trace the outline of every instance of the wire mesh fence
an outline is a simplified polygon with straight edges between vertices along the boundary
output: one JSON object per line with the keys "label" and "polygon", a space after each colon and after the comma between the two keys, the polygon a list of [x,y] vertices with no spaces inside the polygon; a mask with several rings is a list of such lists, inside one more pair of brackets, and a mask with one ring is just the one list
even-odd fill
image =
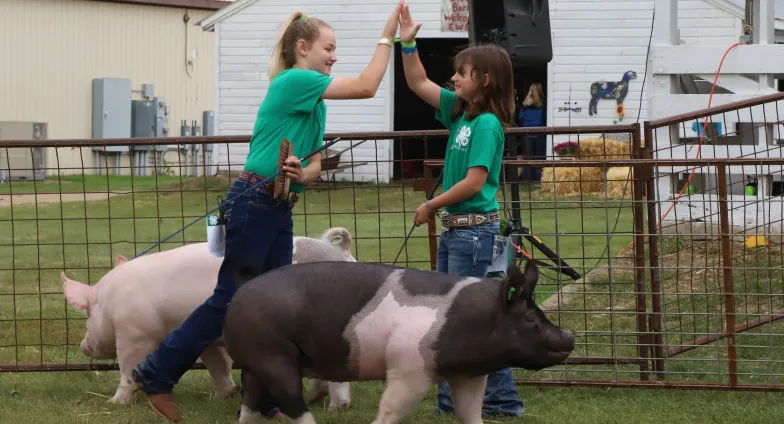
{"label": "wire mesh fence", "polygon": [[[235,152],[249,141],[243,137],[174,137],[163,139],[91,140],[44,140],[32,145],[26,141],[0,141],[4,159],[43,149],[48,159],[41,178],[36,162],[15,168],[6,160],[4,183],[0,185],[0,370],[24,370],[116,368],[112,361],[91,361],[78,348],[85,331],[85,317],[69,305],[63,294],[60,272],[73,280],[93,285],[114,266],[118,254],[128,259],[188,244],[206,242],[206,215],[214,211],[243,166],[234,162]],[[389,158],[395,151],[428,157],[428,135],[362,134],[341,134],[342,142],[326,152],[320,178],[305,191],[293,209],[295,234],[317,237],[330,227],[343,226],[351,232],[353,256],[362,262],[393,262],[401,266],[428,267],[427,244],[423,230],[413,234],[398,257],[416,206],[424,199],[413,191],[410,179],[393,178],[393,173],[416,173],[408,169],[393,169],[394,159]],[[404,152],[401,140],[418,142],[422,152]],[[201,150],[201,158],[195,157],[189,147],[196,144],[213,148]],[[364,144],[372,147],[361,151],[353,147]],[[399,160],[397,165],[412,163],[415,159]]]}
{"label": "wire mesh fence", "polygon": [[779,93],[646,123],[645,134],[651,145],[650,157],[681,160],[656,167],[649,184],[655,188],[656,207],[651,209],[650,232],[657,235],[651,243],[652,288],[660,293],[653,303],[656,360],[653,364],[658,379],[685,380],[697,384],[739,386],[767,388],[780,384],[783,369],[780,355],[782,304],[782,172],[784,145],[780,133],[784,95]]}
{"label": "wire mesh fence", "polygon": [[[516,262],[535,261],[541,267],[537,301],[554,322],[576,333],[577,347],[566,364],[534,373],[516,370],[517,377],[525,384],[744,388],[761,389],[780,388],[778,318],[784,314],[780,299],[782,280],[780,238],[781,207],[771,171],[784,164],[772,143],[766,152],[775,158],[696,159],[675,155],[655,135],[694,116],[672,122],[648,122],[642,138],[639,124],[603,127],[515,128],[508,131],[498,198]],[[45,149],[45,178],[31,181],[14,179],[12,169],[0,187],[0,371],[116,369],[114,361],[91,360],[78,347],[85,330],[85,318],[64,299],[59,273],[88,284],[96,284],[121,255],[128,258],[207,240],[203,216],[214,210],[243,166],[248,137],[227,136],[154,139],[84,140],[0,141],[0,151]],[[412,227],[414,211],[436,187],[446,149],[446,131],[328,134],[326,140],[340,139],[324,157],[321,178],[306,189],[293,209],[295,235],[318,237],[329,227],[344,227],[352,233],[352,254],[358,261],[391,263],[434,270],[440,225],[436,219],[418,228]],[[714,192],[686,191],[676,203],[662,188],[684,169],[698,168]],[[752,179],[743,178],[743,192],[738,192],[731,176],[740,172],[757,177],[756,194],[745,191]]]}
{"label": "wire mesh fence", "polygon": [[[783,163],[778,131],[781,122],[778,114],[782,93],[646,123],[640,157],[631,162],[634,188],[644,193],[642,197],[634,196],[632,204],[644,203],[645,218],[635,218],[635,239],[620,250],[607,268],[598,270],[597,281],[587,274],[583,284],[573,286],[575,291],[556,309],[560,312],[576,308],[586,330],[581,348],[588,352],[625,350],[626,357],[638,352],[633,361],[618,360],[611,365],[585,366],[568,365],[525,376],[529,384],[546,384],[701,388],[720,389],[781,390],[782,363],[780,358],[782,305],[782,222],[781,172]],[[576,162],[580,167],[605,166],[605,181],[609,180],[612,168],[624,162],[606,161],[602,163]],[[623,262],[635,264],[636,273],[621,270]],[[588,342],[590,336],[605,335],[603,343]],[[623,292],[627,290],[637,292],[636,304]],[[683,128],[692,128],[699,135],[685,133]],[[595,307],[588,307],[589,299],[598,300]],[[637,315],[625,312],[637,306]],[[584,302],[575,308],[574,298]]]}

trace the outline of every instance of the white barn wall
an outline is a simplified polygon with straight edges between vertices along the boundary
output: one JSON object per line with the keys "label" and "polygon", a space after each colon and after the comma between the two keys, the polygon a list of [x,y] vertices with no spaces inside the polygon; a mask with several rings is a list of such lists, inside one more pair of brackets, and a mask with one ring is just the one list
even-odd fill
{"label": "white barn wall", "polygon": [[[307,4],[277,0],[259,0],[216,24],[218,61],[218,81],[216,117],[218,135],[247,135],[252,133],[258,108],[266,93],[269,83],[267,73],[270,62],[271,50],[279,34],[281,23],[294,11],[301,10],[309,15],[323,19],[333,26],[337,40],[337,62],[333,68],[333,76],[357,76],[365,67],[371,58],[384,25],[396,2],[388,0],[370,3],[360,0],[312,0]],[[326,132],[391,131],[393,123],[393,66],[391,62],[374,99],[327,101],[327,115]],[[375,149],[371,140],[343,154],[343,161],[350,160],[356,162],[367,161],[372,163],[345,172],[343,177],[360,181],[377,180],[385,182],[391,178],[391,167],[387,161],[392,161],[392,142],[380,141]],[[467,33],[441,33],[440,28],[441,3],[437,0],[408,0],[417,20],[423,23],[418,37],[467,37]],[[224,145],[218,148],[219,170],[240,170],[248,151],[248,144],[232,144],[230,150]],[[349,142],[335,144],[336,149],[348,148]]]}
{"label": "white barn wall", "polygon": [[[552,63],[548,107],[548,126],[559,126],[630,124],[636,122],[639,110],[641,123],[649,118],[647,105],[648,87],[652,80],[648,77],[643,88],[647,48],[651,32],[654,0],[605,0],[595,1],[573,0],[550,0],[551,20],[554,54]],[[681,43],[691,45],[730,45],[738,41],[738,37],[742,32],[741,20],[729,13],[703,0],[680,0],[678,15]],[[625,72],[630,70],[637,72],[637,79],[631,82],[628,94],[624,100],[625,114],[623,120],[619,122],[615,112],[616,104],[615,100],[600,100],[597,107],[597,115],[589,116],[590,84],[600,80],[619,81]],[[571,99],[571,107],[583,108],[580,112],[559,111]],[[556,136],[555,143],[565,140],[570,136]],[[717,65],[721,57],[716,57],[715,61]]]}

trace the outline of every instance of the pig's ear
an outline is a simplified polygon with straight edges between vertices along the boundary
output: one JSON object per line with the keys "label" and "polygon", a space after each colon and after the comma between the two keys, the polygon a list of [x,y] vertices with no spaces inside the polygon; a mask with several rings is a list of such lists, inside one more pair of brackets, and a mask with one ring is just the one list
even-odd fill
{"label": "pig's ear", "polygon": [[116,267],[126,262],[127,262],[127,260],[124,256],[120,255],[118,255],[114,266]]}
{"label": "pig's ear", "polygon": [[531,298],[538,279],[538,271],[536,265],[532,262],[527,262],[524,273],[515,265],[510,265],[507,270],[508,279],[505,289],[506,302],[510,304],[522,300],[530,299]]}
{"label": "pig's ear", "polygon": [[351,233],[346,229],[342,227],[334,227],[327,230],[326,235],[327,240],[332,244],[340,248],[345,251],[350,251],[351,247]]}
{"label": "pig's ear", "polygon": [[525,271],[523,275],[523,281],[522,292],[521,296],[525,299],[532,299],[534,290],[538,282],[539,277],[538,268],[533,261],[528,261],[526,264]]}
{"label": "pig's ear", "polygon": [[60,274],[63,285],[64,294],[68,302],[72,304],[76,309],[84,313],[93,298],[96,292],[95,288],[73,280],[68,279],[64,272]]}

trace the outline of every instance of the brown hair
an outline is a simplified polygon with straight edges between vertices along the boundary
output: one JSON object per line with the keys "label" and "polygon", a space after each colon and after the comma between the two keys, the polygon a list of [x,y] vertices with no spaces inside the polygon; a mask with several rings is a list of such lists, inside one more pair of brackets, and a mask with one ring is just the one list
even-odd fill
{"label": "brown hair", "polygon": [[[479,84],[475,99],[470,103],[461,100],[460,114],[465,110],[467,119],[471,120],[480,114],[488,112],[493,113],[499,120],[504,128],[510,126],[514,121],[514,112],[515,108],[513,68],[510,56],[503,48],[495,45],[480,45],[469,47],[461,51],[454,59],[454,65],[456,72],[462,72],[466,65],[473,65],[472,78]],[[489,81],[486,87],[482,85],[483,77],[486,73],[489,77]]]}
{"label": "brown hair", "polygon": [[320,28],[323,27],[331,28],[327,23],[318,18],[308,17],[300,10],[291,14],[284,24],[283,29],[277,42],[273,50],[272,59],[269,71],[269,77],[271,81],[277,74],[286,69],[293,67],[296,63],[296,49],[297,41],[302,39],[310,43],[317,39],[320,33]]}
{"label": "brown hair", "polygon": [[544,101],[543,88],[541,83],[536,82],[530,86],[528,94],[523,103],[523,105],[528,107],[533,106],[537,108],[542,108]]}

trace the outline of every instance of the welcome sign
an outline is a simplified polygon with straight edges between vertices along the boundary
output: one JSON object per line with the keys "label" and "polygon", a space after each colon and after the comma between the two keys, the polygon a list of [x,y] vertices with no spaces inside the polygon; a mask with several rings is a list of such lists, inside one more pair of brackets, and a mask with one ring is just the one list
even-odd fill
{"label": "welcome sign", "polygon": [[441,30],[444,32],[468,32],[469,8],[468,0],[442,0],[442,15]]}

